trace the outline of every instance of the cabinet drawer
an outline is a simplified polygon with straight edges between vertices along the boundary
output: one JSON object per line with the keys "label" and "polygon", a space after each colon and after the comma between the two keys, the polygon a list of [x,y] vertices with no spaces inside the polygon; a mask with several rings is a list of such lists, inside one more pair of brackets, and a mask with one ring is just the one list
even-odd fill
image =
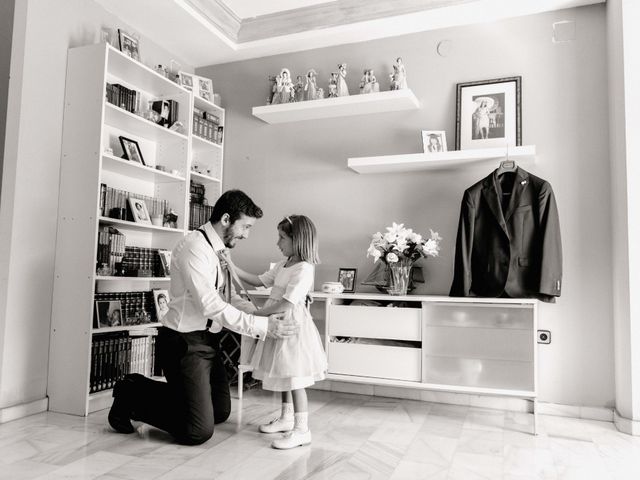
{"label": "cabinet drawer", "polygon": [[391,346],[341,343],[329,342],[328,355],[329,373],[411,381],[421,382],[421,349]]}
{"label": "cabinet drawer", "polygon": [[421,341],[421,308],[402,308],[359,306],[331,305],[329,315],[329,336],[358,337],[403,340]]}

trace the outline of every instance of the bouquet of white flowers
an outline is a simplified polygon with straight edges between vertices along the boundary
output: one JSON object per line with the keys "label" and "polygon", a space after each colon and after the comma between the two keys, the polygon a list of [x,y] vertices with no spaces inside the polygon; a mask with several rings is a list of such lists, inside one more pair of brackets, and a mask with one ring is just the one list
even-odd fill
{"label": "bouquet of white flowers", "polygon": [[405,295],[407,292],[412,265],[417,260],[424,257],[434,257],[439,255],[441,236],[436,232],[430,229],[430,238],[426,239],[421,235],[408,228],[404,228],[404,224],[398,224],[394,222],[391,227],[387,227],[387,233],[376,232],[373,236],[366,256],[373,256],[375,262],[381,260],[388,265],[389,277],[388,293],[395,295]]}
{"label": "bouquet of white flowers", "polygon": [[429,256],[433,257],[438,256],[440,248],[439,242],[443,239],[438,233],[430,229],[430,238],[426,239],[421,235],[408,228],[404,228],[404,224],[397,224],[394,222],[391,227],[386,227],[387,233],[378,232],[374,234],[366,255],[374,257],[374,262],[380,259],[389,265],[400,262],[408,262],[412,263],[420,258]]}

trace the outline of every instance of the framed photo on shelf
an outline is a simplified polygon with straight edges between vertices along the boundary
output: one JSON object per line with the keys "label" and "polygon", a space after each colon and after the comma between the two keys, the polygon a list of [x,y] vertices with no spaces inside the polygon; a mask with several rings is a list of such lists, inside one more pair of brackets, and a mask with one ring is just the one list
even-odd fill
{"label": "framed photo on shelf", "polygon": [[457,84],[456,105],[456,149],[460,150],[469,149],[514,146],[521,146],[521,76],[462,83]]}
{"label": "framed photo on shelf", "polygon": [[194,75],[186,72],[180,71],[179,71],[178,75],[179,81],[179,85],[188,90],[192,91],[194,86]]}
{"label": "framed photo on shelf", "polygon": [[151,225],[152,223],[145,202],[141,199],[129,197],[128,202],[135,222],[138,223],[148,224]]}
{"label": "framed photo on shelf", "polygon": [[171,276],[170,275],[171,254],[172,254],[171,250],[160,249],[158,252],[162,269],[162,272],[165,277]]}
{"label": "framed photo on shelf", "polygon": [[164,289],[154,289],[153,292],[154,300],[156,315],[158,321],[164,317],[168,311],[169,297],[168,291]]}
{"label": "framed photo on shelf", "polygon": [[424,153],[428,153],[447,152],[446,131],[429,131],[423,130],[422,135],[423,147]]}
{"label": "framed photo on shelf", "polygon": [[355,293],[355,287],[356,283],[357,269],[355,268],[340,268],[338,275],[338,280],[344,287],[344,293]]}
{"label": "framed photo on shelf", "polygon": [[102,328],[119,326],[123,326],[123,319],[121,301],[119,300],[95,300],[95,306],[96,314],[94,320],[94,328]]}
{"label": "framed photo on shelf", "polygon": [[123,155],[125,159],[139,163],[146,166],[140,148],[137,141],[121,136],[119,136],[119,140],[123,150]]}
{"label": "framed photo on shelf", "polygon": [[198,77],[198,93],[197,91],[198,96],[208,101],[213,101],[213,93],[212,80],[207,78],[202,77]]}
{"label": "framed photo on shelf", "polygon": [[135,60],[140,61],[139,46],[139,40],[127,33],[120,29],[118,29],[119,48],[121,52]]}

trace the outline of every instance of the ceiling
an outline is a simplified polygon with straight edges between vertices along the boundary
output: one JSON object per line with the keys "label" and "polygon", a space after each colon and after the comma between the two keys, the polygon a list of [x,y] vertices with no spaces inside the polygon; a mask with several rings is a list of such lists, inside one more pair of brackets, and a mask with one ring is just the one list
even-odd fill
{"label": "ceiling", "polygon": [[370,40],[441,28],[486,22],[547,11],[605,2],[605,0],[335,0],[331,1],[321,0],[95,0],[127,24],[135,27],[138,33],[148,38],[196,68],[204,66],[278,54]]}

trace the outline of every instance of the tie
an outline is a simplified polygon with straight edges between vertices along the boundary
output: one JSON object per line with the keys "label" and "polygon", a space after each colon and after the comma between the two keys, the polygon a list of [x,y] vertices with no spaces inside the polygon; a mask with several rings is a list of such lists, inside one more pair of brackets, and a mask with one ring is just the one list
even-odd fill
{"label": "tie", "polygon": [[231,275],[229,265],[227,259],[228,249],[224,249],[217,252],[217,253],[223,273],[224,273],[225,281],[223,288],[223,292],[225,296],[225,301],[230,304],[231,298],[231,286],[232,288],[231,279]]}

